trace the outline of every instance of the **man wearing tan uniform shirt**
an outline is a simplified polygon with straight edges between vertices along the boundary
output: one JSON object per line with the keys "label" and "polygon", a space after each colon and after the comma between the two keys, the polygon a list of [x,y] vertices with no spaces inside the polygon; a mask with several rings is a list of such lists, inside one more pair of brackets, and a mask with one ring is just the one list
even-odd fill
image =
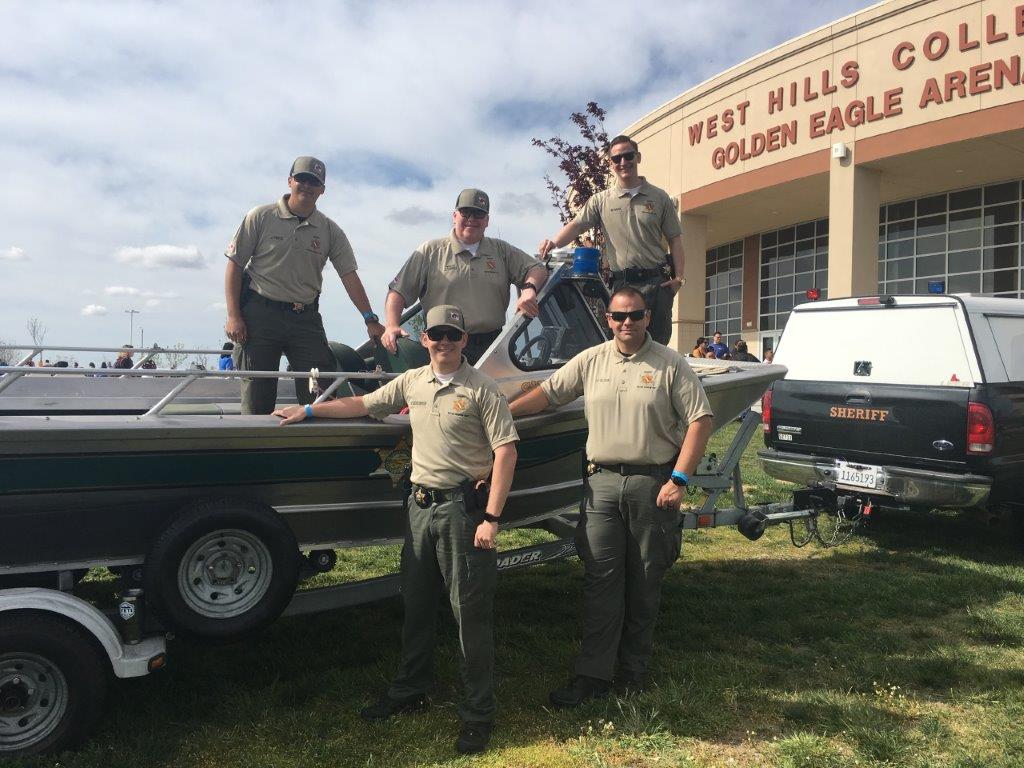
{"label": "man wearing tan uniform shirt", "polygon": [[638,690],[645,682],[663,577],[680,552],[679,505],[689,478],[703,454],[711,431],[712,410],[695,374],[679,354],[652,340],[647,333],[650,315],[641,292],[627,286],[614,293],[609,304],[608,320],[614,339],[579,353],[540,386],[510,404],[515,417],[539,412],[550,405],[560,406],[584,395],[589,432],[586,449],[589,462],[582,511],[576,532],[576,546],[585,568],[582,648],[575,665],[575,677],[564,687],[551,692],[549,699],[556,706],[576,706],[590,698],[607,696],[614,680],[619,691]]}
{"label": "man wearing tan uniform shirt", "polygon": [[[282,353],[287,357],[293,371],[307,371],[314,367],[330,372],[336,369],[335,357],[329,348],[319,309],[322,273],[329,259],[354,305],[362,313],[370,338],[379,337],[384,331],[373,311],[357,272],[357,264],[348,239],[337,224],[315,208],[318,199],[325,191],[326,170],[323,161],[305,155],[294,161],[288,179],[289,192],[275,203],[259,206],[248,212],[228,246],[225,278],[226,334],[234,343],[237,370],[278,370]],[[269,414],[274,408],[277,392],[277,379],[242,379],[242,413]],[[305,381],[296,380],[296,395],[301,404],[313,398]]]}
{"label": "man wearing tan uniform shirt", "polygon": [[[657,343],[668,344],[672,330],[672,306],[676,295],[683,283],[684,255],[680,222],[672,200],[666,192],[650,184],[637,172],[641,157],[637,143],[627,136],[621,135],[612,139],[608,148],[609,163],[616,178],[616,185],[591,196],[577,216],[551,239],[542,241],[538,250],[543,258],[552,248],[565,246],[591,227],[600,227],[605,234],[604,253],[611,272],[613,292],[626,285],[633,286],[643,293],[651,314],[649,332]],[[674,276],[666,276],[665,241],[671,257]]]}
{"label": "man wearing tan uniform shirt", "polygon": [[465,353],[469,363],[474,364],[495,339],[504,325],[510,285],[518,285],[522,290],[515,308],[534,318],[539,310],[536,298],[547,279],[546,267],[528,254],[502,240],[483,237],[489,222],[489,197],[479,189],[464,189],[458,197],[453,218],[453,228],[448,237],[427,241],[417,248],[391,283],[385,306],[385,332],[381,341],[390,352],[397,352],[397,338],[407,335],[400,325],[401,312],[417,300],[421,302],[424,312],[439,304],[455,304],[465,311],[469,340]]}
{"label": "man wearing tan uniform shirt", "polygon": [[[497,570],[495,539],[516,463],[518,438],[507,403],[494,381],[468,364],[462,354],[467,342],[462,311],[453,305],[438,305],[428,312],[421,342],[430,355],[430,365],[409,370],[371,394],[305,406],[293,406],[275,411],[286,425],[312,416],[342,418],[370,415],[379,419],[408,405],[412,430],[412,491],[407,501],[409,521],[401,562],[401,588],[405,610],[402,657],[399,673],[381,699],[360,712],[366,720],[384,720],[402,711],[423,707],[433,676],[432,662],[438,603],[444,584],[458,626],[465,693],[458,710],[462,726],[455,746],[460,753],[482,752],[489,740],[495,711],[493,675],[494,655],[492,612]],[[476,488],[493,471],[489,495],[483,509],[476,501]]]}

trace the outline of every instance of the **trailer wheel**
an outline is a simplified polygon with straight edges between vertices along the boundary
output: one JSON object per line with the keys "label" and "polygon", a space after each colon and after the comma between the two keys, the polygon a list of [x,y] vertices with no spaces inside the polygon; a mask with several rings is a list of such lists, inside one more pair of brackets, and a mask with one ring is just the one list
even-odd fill
{"label": "trailer wheel", "polygon": [[11,612],[4,614],[0,629],[0,758],[26,756],[72,748],[84,740],[100,716],[107,685],[107,661],[89,634],[66,621],[36,613]]}
{"label": "trailer wheel", "polygon": [[174,517],[154,542],[144,563],[144,579],[147,601],[172,630],[189,639],[223,642],[238,640],[272,623],[288,604],[297,583],[300,557],[297,543],[290,529],[273,509],[243,500],[218,500],[197,503]]}

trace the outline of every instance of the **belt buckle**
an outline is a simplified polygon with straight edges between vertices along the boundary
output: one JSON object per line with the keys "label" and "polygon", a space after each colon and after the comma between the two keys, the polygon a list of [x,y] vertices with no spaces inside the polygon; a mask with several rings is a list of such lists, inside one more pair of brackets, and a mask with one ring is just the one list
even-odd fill
{"label": "belt buckle", "polygon": [[430,492],[422,488],[417,488],[414,493],[414,500],[416,501],[417,505],[423,508],[430,506],[432,499]]}
{"label": "belt buckle", "polygon": [[591,461],[587,463],[586,470],[587,476],[589,477],[601,471],[599,466],[595,462]]}
{"label": "belt buckle", "polygon": [[305,304],[297,302],[293,302],[291,307],[291,311],[298,314],[303,312],[306,306]]}

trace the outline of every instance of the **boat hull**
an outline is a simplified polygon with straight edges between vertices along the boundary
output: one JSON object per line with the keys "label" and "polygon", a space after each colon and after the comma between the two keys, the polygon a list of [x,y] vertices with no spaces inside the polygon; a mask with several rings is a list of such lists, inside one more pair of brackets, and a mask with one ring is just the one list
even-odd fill
{"label": "boat hull", "polygon": [[[0,531],[0,573],[8,573],[143,562],[153,539],[177,513],[206,499],[243,499],[274,508],[288,524],[303,550],[396,542],[404,536],[405,518],[401,476],[408,464],[411,441],[408,417],[392,416],[382,422],[367,419],[310,421],[284,428],[271,416],[183,416],[136,417],[108,416],[0,417]],[[528,525],[579,503],[587,428],[581,400],[563,408],[518,420],[519,460],[504,518],[507,526]],[[786,370],[780,366],[732,366],[730,371],[701,377],[715,413],[715,430],[734,419]]]}

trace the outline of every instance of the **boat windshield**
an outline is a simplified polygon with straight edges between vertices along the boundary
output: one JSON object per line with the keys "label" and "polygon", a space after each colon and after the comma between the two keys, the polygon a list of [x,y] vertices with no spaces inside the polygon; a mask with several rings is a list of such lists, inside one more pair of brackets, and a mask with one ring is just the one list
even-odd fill
{"label": "boat windshield", "polygon": [[603,291],[590,290],[593,286],[588,282],[566,281],[557,285],[541,304],[538,316],[526,322],[511,339],[509,345],[510,357],[517,367],[525,371],[538,371],[558,368],[581,351],[606,341],[607,337],[602,328],[606,303]]}

